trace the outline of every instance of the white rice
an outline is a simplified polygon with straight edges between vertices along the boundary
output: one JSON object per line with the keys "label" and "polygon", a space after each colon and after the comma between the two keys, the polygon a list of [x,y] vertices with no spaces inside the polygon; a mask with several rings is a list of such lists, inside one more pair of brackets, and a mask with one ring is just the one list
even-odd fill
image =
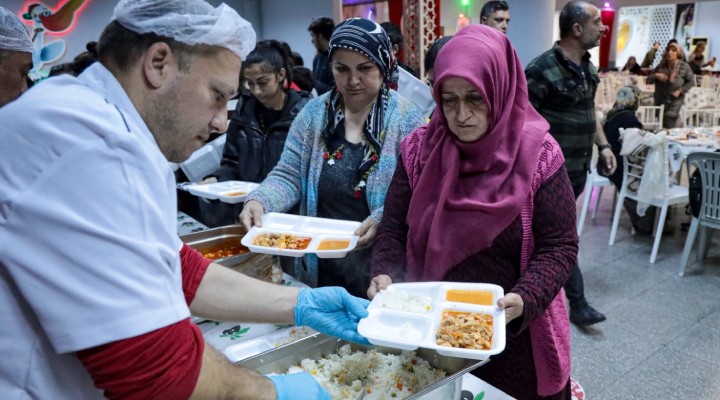
{"label": "white rice", "polygon": [[335,400],[356,400],[363,390],[366,391],[365,399],[403,399],[445,377],[446,373],[442,370],[434,368],[425,360],[418,357],[411,351],[404,351],[399,355],[383,354],[371,349],[367,351],[352,351],[349,344],[347,344],[338,349],[337,353],[318,360],[306,359],[302,360],[299,367],[295,366],[289,369],[288,373],[308,372],[326,389]]}
{"label": "white rice", "polygon": [[426,313],[430,311],[431,307],[431,298],[427,296],[414,295],[404,291],[381,291],[382,306],[385,308],[418,313]]}

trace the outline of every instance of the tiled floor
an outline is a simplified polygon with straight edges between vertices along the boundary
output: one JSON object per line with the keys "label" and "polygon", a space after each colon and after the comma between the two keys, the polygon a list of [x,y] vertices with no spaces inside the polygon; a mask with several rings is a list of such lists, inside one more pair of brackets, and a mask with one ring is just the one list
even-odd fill
{"label": "tiled floor", "polygon": [[[687,233],[681,230],[680,223],[690,221],[680,206],[674,209],[673,217],[674,233],[663,235],[656,264],[649,264],[652,236],[630,236],[630,223],[624,211],[614,247],[608,246],[612,212],[612,196],[605,191],[596,220],[592,221],[588,215],[580,242],[579,262],[585,278],[586,296],[592,305],[607,316],[607,321],[584,330],[572,326],[572,375],[585,389],[587,399],[595,400],[624,399],[698,399],[720,400],[720,291],[720,236],[716,234],[704,266],[700,271],[698,264],[683,278],[678,276],[679,261]],[[693,252],[691,262],[696,259]]]}

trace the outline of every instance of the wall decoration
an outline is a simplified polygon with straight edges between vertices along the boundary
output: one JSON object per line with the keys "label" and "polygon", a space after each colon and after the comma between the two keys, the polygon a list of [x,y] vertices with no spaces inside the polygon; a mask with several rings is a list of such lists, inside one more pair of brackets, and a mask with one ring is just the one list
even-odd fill
{"label": "wall decoration", "polygon": [[[673,37],[675,12],[675,5],[663,5],[661,6],[631,7],[624,7],[619,10],[618,27],[618,35],[616,45],[616,56],[615,65],[620,68],[625,65],[630,56],[635,56],[638,62],[642,62],[645,55],[655,41],[660,42],[663,48],[668,40]],[[662,56],[663,50],[658,50],[653,66],[657,64]]]}
{"label": "wall decoration", "polygon": [[29,72],[29,76],[34,80],[46,78],[50,70],[50,65],[58,60],[64,55],[66,48],[64,39],[46,40],[46,33],[55,36],[60,36],[71,31],[76,23],[76,17],[90,0],[67,0],[58,5],[54,10],[42,3],[34,1],[28,2],[23,8],[21,18],[28,23],[32,23],[33,59],[33,67]]}
{"label": "wall decoration", "polygon": [[675,28],[675,33],[674,37],[684,50],[686,55],[689,54],[691,45],[690,41],[695,32],[694,16],[695,12],[695,3],[687,3],[685,4],[677,4],[677,10]]}

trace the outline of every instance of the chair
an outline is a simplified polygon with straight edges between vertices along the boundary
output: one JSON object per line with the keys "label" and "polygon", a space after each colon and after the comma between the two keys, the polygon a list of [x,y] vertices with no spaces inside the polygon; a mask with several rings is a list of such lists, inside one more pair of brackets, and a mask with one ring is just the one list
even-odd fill
{"label": "chair", "polygon": [[643,125],[643,129],[651,131],[656,131],[662,129],[663,120],[664,114],[664,105],[659,106],[639,106],[636,112],[637,117]]}
{"label": "chair", "polygon": [[[662,186],[662,195],[651,198],[648,203],[661,209],[654,235],[654,242],[650,258],[650,264],[655,262],[669,206],[688,202],[688,188],[679,185],[672,186],[670,182],[670,172],[668,155],[668,140],[664,139],[662,149],[660,178]],[[645,164],[653,149],[644,145],[640,145],[631,156],[623,156],[623,183],[616,203],[609,242],[610,247],[614,244],[625,197],[637,201],[639,197],[637,192],[628,189],[628,183],[641,184],[646,172]]]}
{"label": "chair", "polygon": [[591,197],[595,188],[599,188],[593,208],[591,219],[595,220],[601,197],[605,186],[614,186],[612,182],[606,177],[599,175],[596,170],[594,161],[588,174],[583,194],[583,203],[578,221],[577,230],[578,236],[581,236]]}
{"label": "chair", "polygon": [[688,155],[688,171],[693,164],[699,169],[702,183],[702,199],[700,211],[698,218],[693,217],[691,223],[681,259],[679,271],[679,276],[684,276],[688,264],[690,253],[694,244],[698,231],[700,231],[700,238],[698,246],[697,260],[702,263],[707,254],[711,233],[707,228],[720,229],[720,153],[712,152],[696,152]]}
{"label": "chair", "polygon": [[682,127],[708,127],[720,125],[720,109],[694,109],[685,108],[681,109]]}

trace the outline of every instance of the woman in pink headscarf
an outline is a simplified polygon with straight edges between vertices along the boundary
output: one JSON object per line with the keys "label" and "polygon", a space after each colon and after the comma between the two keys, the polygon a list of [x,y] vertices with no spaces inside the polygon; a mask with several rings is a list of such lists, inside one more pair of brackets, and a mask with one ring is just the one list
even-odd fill
{"label": "woman in pink headscarf", "polygon": [[570,334],[562,288],[577,258],[578,242],[575,227],[575,201],[560,148],[548,133],[549,125],[528,102],[527,86],[521,63],[506,36],[500,32],[482,25],[472,25],[460,31],[443,48],[436,59],[434,96],[439,106],[428,125],[418,129],[402,142],[401,157],[387,195],[382,221],[377,232],[371,270],[372,281],[367,295],[371,297],[394,281],[457,281],[492,283],[502,286],[506,294],[496,305],[506,310],[507,338],[505,350],[473,374],[518,399],[570,399]]}

